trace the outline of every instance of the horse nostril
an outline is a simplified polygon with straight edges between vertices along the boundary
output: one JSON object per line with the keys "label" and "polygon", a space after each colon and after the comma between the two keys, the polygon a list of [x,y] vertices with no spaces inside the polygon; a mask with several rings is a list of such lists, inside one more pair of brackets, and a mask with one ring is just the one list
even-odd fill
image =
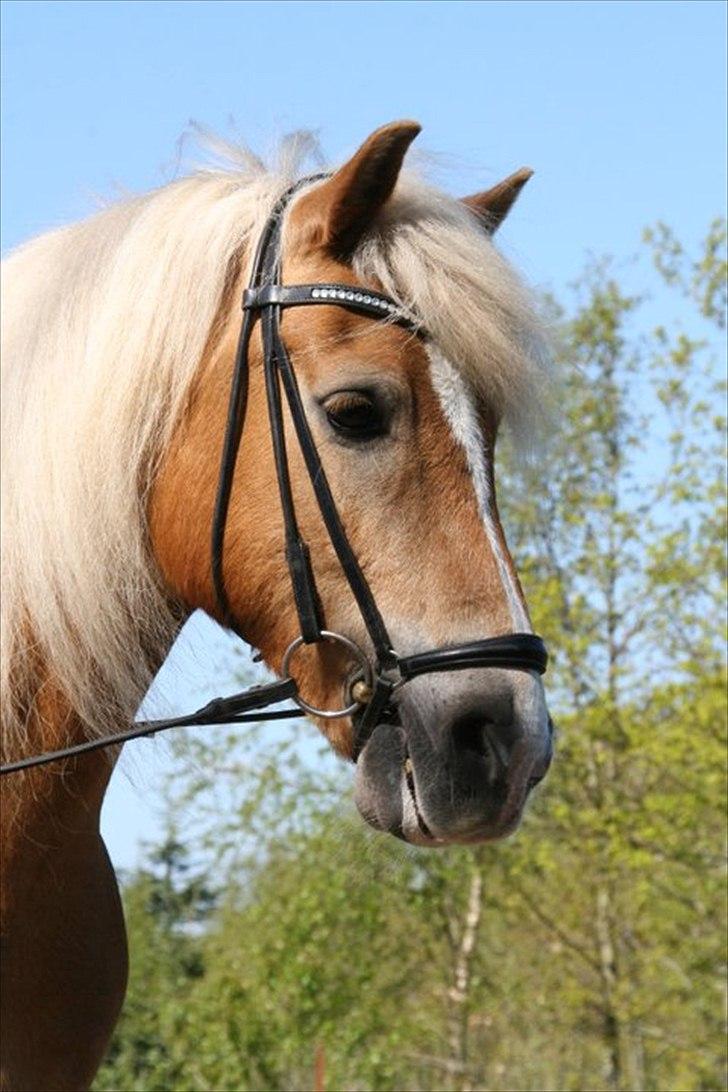
{"label": "horse nostril", "polygon": [[507,770],[510,754],[510,741],[507,737],[507,731],[503,725],[498,725],[484,715],[483,711],[475,710],[461,716],[452,725],[451,736],[455,752],[465,758],[475,759],[480,763],[484,763],[489,773],[489,780],[494,780],[504,776]]}
{"label": "horse nostril", "polygon": [[470,752],[481,757],[487,757],[490,753],[490,747],[486,737],[484,720],[481,714],[474,712],[461,717],[452,725],[452,738],[456,751]]}

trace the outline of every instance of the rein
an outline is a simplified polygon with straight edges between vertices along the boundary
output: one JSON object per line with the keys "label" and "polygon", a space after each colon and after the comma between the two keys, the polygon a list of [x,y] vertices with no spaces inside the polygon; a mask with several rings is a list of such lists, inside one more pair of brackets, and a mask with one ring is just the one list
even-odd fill
{"label": "rein", "polygon": [[[249,285],[243,296],[243,318],[235,359],[211,534],[211,572],[217,602],[224,624],[244,639],[234,620],[226,593],[223,568],[225,536],[233,479],[246,413],[249,375],[248,358],[250,341],[256,317],[261,323],[267,406],[284,527],[285,553],[300,630],[283,657],[280,681],[254,687],[227,698],[217,698],[196,712],[175,718],[136,723],[130,730],[0,766],[0,774],[9,774],[175,728],[282,719],[300,715],[301,710],[325,720],[356,716],[354,761],[386,710],[394,692],[417,675],[485,667],[545,673],[549,659],[543,640],[533,633],[516,633],[400,657],[393,648],[386,625],[347,536],[312,435],[293,366],[281,335],[280,322],[283,307],[336,305],[394,324],[424,338],[423,328],[403,313],[395,301],[376,291],[344,284],[281,285],[281,238],[285,209],[301,187],[329,176],[319,175],[300,180],[279,197],[261,234],[253,260]],[[286,450],[282,395],[285,399],[327,533],[360,612],[374,652],[373,658],[351,639],[325,628],[308,550],[297,523]],[[301,646],[323,641],[339,643],[356,662],[356,673],[347,683],[344,706],[333,711],[311,707],[299,694],[297,685],[288,668]],[[291,698],[296,707],[261,714],[255,712]]]}

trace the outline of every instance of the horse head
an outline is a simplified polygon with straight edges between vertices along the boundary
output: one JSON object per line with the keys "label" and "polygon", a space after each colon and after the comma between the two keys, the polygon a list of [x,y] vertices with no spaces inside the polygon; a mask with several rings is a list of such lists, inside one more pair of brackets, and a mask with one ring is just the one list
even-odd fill
{"label": "horse head", "polygon": [[[531,629],[527,609],[499,519],[494,487],[494,454],[500,421],[534,395],[539,338],[521,287],[490,241],[531,172],[523,170],[482,194],[456,202],[400,175],[404,156],[420,127],[401,121],[377,130],[336,173],[302,188],[286,211],[279,258],[282,284],[335,284],[359,292],[385,293],[413,320],[410,327],[337,306],[291,307],[280,315],[280,332],[292,365],[307,422],[348,539],[399,657]],[[394,690],[358,754],[356,713],[334,719],[314,717],[338,754],[358,758],[356,797],[361,812],[372,825],[423,845],[478,841],[502,836],[518,825],[529,790],[544,776],[551,758],[551,727],[540,678],[535,671],[476,667],[451,673],[422,674]],[[211,577],[209,532],[213,519],[221,446],[239,329],[239,302],[251,262],[249,245],[230,265],[224,298],[186,404],[153,481],[149,511],[153,551],[169,590],[189,608],[201,607],[224,622]],[[266,397],[264,349],[258,322],[247,350],[248,401],[227,508],[222,569],[229,610],[237,628],[277,673],[299,630],[284,549],[284,530]],[[326,628],[370,654],[371,640],[325,526],[289,411],[282,412],[287,467],[296,521],[308,549],[319,614]],[[291,669],[308,706],[324,711],[346,707],[359,662],[343,641],[319,641],[298,649]]]}

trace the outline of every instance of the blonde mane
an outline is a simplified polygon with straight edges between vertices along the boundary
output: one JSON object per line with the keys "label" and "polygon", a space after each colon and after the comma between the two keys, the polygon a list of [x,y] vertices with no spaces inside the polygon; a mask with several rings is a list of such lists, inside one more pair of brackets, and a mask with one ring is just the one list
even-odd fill
{"label": "blonde mane", "polygon": [[[281,190],[295,178],[312,142],[306,136],[286,143],[278,169],[269,172],[243,148],[222,148],[232,164],[200,170],[146,195],[121,202],[80,223],[48,233],[19,248],[3,266],[2,684],[5,738],[16,757],[21,749],[38,684],[34,665],[41,661],[52,669],[91,736],[120,730],[134,715],[180,622],[179,609],[165,597],[148,545],[145,506],[155,468],[172,435],[234,272]],[[405,173],[385,212],[359,250],[354,262],[361,277],[378,277],[387,293],[418,315],[445,355],[466,373],[517,427],[542,396],[542,342],[532,306],[519,282],[463,205]]]}

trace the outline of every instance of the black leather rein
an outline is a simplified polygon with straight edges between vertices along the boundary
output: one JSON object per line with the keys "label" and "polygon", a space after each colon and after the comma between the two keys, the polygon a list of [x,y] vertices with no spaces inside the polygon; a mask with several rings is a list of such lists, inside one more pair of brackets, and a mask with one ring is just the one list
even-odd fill
{"label": "black leather rein", "polygon": [[[300,630],[283,657],[282,680],[250,689],[228,698],[218,698],[194,713],[167,720],[139,722],[128,731],[4,765],[0,773],[11,773],[177,727],[280,719],[300,715],[301,710],[322,718],[355,717],[355,759],[389,704],[394,691],[419,674],[486,667],[545,673],[548,657],[542,638],[530,633],[516,633],[406,656],[395,653],[384,621],[350,543],[336,505],[311,432],[293,366],[281,335],[280,322],[282,308],[321,305],[340,306],[402,327],[421,337],[425,332],[392,299],[372,289],[344,284],[281,285],[281,238],[285,209],[300,187],[326,178],[320,175],[297,182],[279,198],[261,234],[252,263],[249,285],[243,296],[243,320],[235,359],[211,537],[211,573],[218,605],[225,625],[243,637],[230,610],[223,574],[225,536],[233,479],[247,408],[249,346],[254,322],[260,319],[268,413],[284,527],[285,553]],[[374,652],[372,657],[348,637],[325,629],[307,545],[298,528],[289,474],[282,403],[283,393],[327,533],[358,607]],[[300,646],[330,640],[344,647],[358,672],[350,680],[344,706],[336,710],[317,710],[301,697],[288,668]],[[292,698],[297,707],[262,714],[253,712]]]}

